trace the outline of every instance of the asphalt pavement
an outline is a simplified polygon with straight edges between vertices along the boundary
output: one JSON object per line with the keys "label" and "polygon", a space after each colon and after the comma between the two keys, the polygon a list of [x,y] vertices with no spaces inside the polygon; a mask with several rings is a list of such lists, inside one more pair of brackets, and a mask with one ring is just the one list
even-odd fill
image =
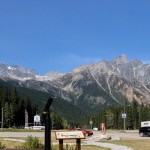
{"label": "asphalt pavement", "polygon": [[[86,145],[94,145],[104,147],[111,148],[113,150],[133,150],[133,149],[126,146],[112,144],[108,143],[104,143],[99,141],[100,135],[102,134],[101,131],[93,131],[93,135],[94,136],[88,137],[84,140],[82,140],[82,143]],[[127,138],[140,139],[150,139],[150,137],[140,137],[138,133],[138,130],[131,130],[123,131],[113,130],[109,130],[105,133],[109,136],[111,136],[111,140],[119,140],[123,138]],[[45,137],[45,133],[44,131],[42,132],[0,132],[0,137],[5,138],[3,139],[8,139],[9,137],[9,141],[12,138],[14,140],[19,137],[26,137],[30,136],[37,137]],[[55,138],[55,131],[52,131],[51,135],[54,140]]]}

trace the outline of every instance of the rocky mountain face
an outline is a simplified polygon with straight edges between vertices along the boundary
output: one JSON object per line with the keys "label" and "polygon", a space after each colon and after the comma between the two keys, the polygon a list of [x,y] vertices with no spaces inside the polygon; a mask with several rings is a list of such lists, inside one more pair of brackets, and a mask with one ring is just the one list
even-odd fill
{"label": "rocky mountain face", "polygon": [[38,73],[36,71],[27,69],[26,68],[15,65],[16,66],[11,66],[6,64],[0,63],[0,75],[1,77],[5,77],[21,80],[36,79],[36,76],[38,76]]}
{"label": "rocky mountain face", "polygon": [[61,97],[66,100],[76,105],[81,106],[87,108],[95,108],[101,106],[113,104],[123,104],[126,102],[131,102],[135,99],[139,104],[143,103],[145,104],[150,104],[150,64],[144,64],[138,60],[129,61],[125,55],[123,55],[113,61],[102,61],[95,64],[91,64],[79,67],[74,69],[73,71],[66,74],[63,74],[51,72],[46,75],[41,77],[39,74],[34,71],[15,66],[13,67],[4,64],[0,64],[0,76],[6,76],[10,78],[14,78],[18,80],[18,85],[26,87],[43,91],[54,94]]}
{"label": "rocky mountain face", "polygon": [[137,60],[132,61],[128,61],[127,57],[124,55],[121,56],[111,63],[110,62],[110,67],[114,72],[121,77],[126,79],[127,80],[131,82],[134,82],[135,80],[143,84],[149,85],[150,83],[150,64],[143,64],[141,61]]}
{"label": "rocky mountain face", "polygon": [[127,101],[131,102],[135,99],[140,105],[143,101],[144,104],[150,104],[150,100],[149,77],[146,75],[150,73],[148,73],[148,65],[145,65],[137,61],[129,62],[127,60],[124,55],[120,58],[112,62],[104,61],[103,61],[97,64],[93,64],[77,68],[71,72],[54,81],[55,85],[68,92],[73,94],[76,101],[85,101],[91,104],[96,105],[100,103],[100,104],[105,105],[109,105],[113,103],[119,103],[121,104]]}

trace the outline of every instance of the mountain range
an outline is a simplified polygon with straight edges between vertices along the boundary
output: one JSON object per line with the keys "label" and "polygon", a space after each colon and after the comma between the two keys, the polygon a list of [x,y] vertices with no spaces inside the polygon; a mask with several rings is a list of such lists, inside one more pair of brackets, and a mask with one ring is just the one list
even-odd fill
{"label": "mountain range", "polygon": [[102,107],[114,104],[124,105],[125,103],[129,103],[135,100],[140,104],[149,105],[150,103],[150,64],[143,64],[140,60],[136,59],[131,61],[125,55],[121,55],[121,56],[112,61],[104,60],[94,64],[89,64],[81,66],[75,69],[68,73],[64,74],[56,72],[48,72],[45,76],[41,76],[34,70],[27,69],[23,67],[17,66],[13,66],[1,63],[0,64],[0,76],[3,81],[11,83],[18,86],[45,92],[60,97],[66,101],[84,110],[87,110],[95,112],[102,108]]}

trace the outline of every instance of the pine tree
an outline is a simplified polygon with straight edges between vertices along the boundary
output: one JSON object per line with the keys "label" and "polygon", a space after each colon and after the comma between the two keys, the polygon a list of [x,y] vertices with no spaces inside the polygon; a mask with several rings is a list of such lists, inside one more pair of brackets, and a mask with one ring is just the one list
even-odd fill
{"label": "pine tree", "polygon": [[9,127],[10,127],[10,111],[8,102],[6,102],[3,108],[4,112],[4,117],[5,123],[4,121],[4,126]]}
{"label": "pine tree", "polygon": [[57,114],[53,113],[52,115],[53,129],[63,129],[64,128],[63,125],[63,120],[60,114]]}
{"label": "pine tree", "polygon": [[33,118],[35,117],[33,117],[35,113],[34,111],[33,113],[32,107],[31,100],[28,96],[25,101],[25,107],[28,113],[29,119],[29,123],[33,123],[34,122]]}
{"label": "pine tree", "polygon": [[132,117],[133,129],[137,129],[139,126],[139,118],[138,107],[138,103],[134,100],[133,99],[132,108]]}

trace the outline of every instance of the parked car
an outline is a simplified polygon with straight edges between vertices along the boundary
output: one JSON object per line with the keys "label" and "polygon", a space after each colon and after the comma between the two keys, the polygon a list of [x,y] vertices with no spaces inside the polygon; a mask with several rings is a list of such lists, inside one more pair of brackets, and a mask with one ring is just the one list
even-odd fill
{"label": "parked car", "polygon": [[88,130],[86,130],[82,128],[73,128],[69,131],[82,131],[85,136],[92,136],[93,134],[93,132]]}
{"label": "parked car", "polygon": [[150,136],[150,127],[141,127],[139,130],[139,134],[141,137],[146,136]]}

